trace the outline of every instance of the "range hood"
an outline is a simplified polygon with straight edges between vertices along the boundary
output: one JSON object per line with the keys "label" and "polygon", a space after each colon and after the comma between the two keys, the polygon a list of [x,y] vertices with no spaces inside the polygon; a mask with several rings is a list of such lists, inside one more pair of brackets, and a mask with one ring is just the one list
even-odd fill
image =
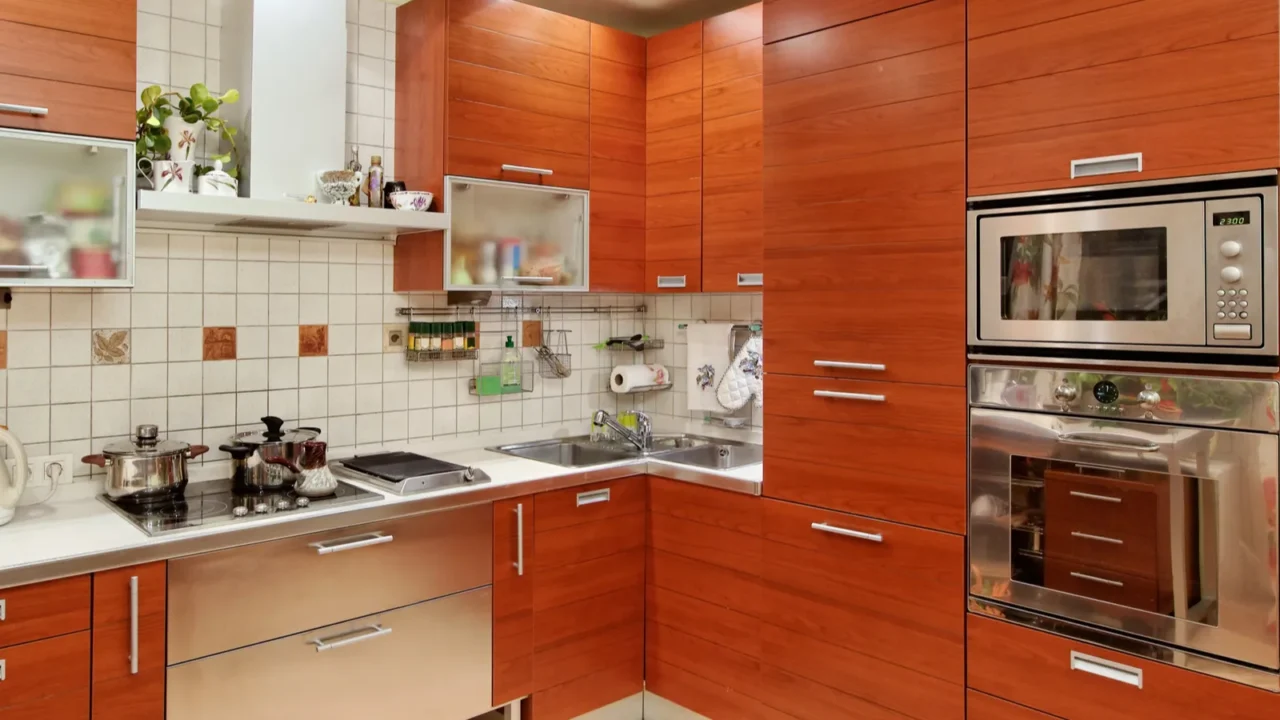
{"label": "range hood", "polygon": [[297,201],[223,197],[149,191],[139,191],[136,223],[139,229],[250,231],[281,234],[364,239],[386,239],[402,234],[444,230],[449,226],[449,214],[323,204],[309,204]]}

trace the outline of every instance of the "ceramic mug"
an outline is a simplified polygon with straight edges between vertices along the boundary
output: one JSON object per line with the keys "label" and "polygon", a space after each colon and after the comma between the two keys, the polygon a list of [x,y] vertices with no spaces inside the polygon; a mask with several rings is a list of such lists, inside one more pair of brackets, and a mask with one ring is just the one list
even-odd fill
{"label": "ceramic mug", "polygon": [[166,160],[152,160],[148,158],[138,158],[137,165],[139,170],[152,189],[162,192],[183,193],[191,193],[195,168],[195,161],[181,162]]}

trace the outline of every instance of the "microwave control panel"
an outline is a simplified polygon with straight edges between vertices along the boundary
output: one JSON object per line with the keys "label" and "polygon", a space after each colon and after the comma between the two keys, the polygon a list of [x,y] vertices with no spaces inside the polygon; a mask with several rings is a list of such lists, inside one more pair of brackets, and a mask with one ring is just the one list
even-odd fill
{"label": "microwave control panel", "polygon": [[1259,347],[1264,343],[1263,330],[1263,223],[1262,200],[1257,195],[1206,201],[1206,309],[1207,345],[1215,346]]}

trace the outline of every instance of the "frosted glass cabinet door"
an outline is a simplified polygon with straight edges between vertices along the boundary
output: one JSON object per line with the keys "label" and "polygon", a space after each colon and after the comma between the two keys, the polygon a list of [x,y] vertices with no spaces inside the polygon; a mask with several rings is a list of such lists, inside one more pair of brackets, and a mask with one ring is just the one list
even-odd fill
{"label": "frosted glass cabinet door", "polygon": [[586,191],[457,177],[446,179],[445,207],[451,213],[451,228],[447,234],[446,251],[446,287],[450,289],[507,289],[565,291],[586,291],[589,287],[588,271],[589,245],[588,235],[589,197]]}
{"label": "frosted glass cabinet door", "polygon": [[134,143],[13,130],[0,130],[0,287],[131,286],[133,281],[134,217]]}

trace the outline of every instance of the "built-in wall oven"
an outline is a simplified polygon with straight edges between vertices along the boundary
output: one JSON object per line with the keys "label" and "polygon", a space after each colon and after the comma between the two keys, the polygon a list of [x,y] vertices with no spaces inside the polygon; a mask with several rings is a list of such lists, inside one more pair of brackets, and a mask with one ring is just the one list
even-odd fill
{"label": "built-in wall oven", "polygon": [[1270,689],[1280,689],[1280,637],[1277,633],[1277,464],[1280,459],[1277,381],[1106,373],[1091,369],[1019,368],[977,365],[970,367],[970,609]]}
{"label": "built-in wall oven", "polygon": [[1277,286],[1280,258],[1277,254],[1277,175],[1272,171],[971,199],[968,204],[968,341],[971,357],[1038,361],[1068,358],[1093,363],[1121,361],[1133,365],[1176,367],[1193,365],[1275,370],[1280,350]]}

